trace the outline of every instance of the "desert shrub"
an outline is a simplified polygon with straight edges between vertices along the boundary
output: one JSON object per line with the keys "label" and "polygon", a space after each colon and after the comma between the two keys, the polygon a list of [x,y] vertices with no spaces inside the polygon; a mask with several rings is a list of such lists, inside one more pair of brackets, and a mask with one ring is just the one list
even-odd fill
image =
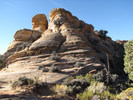
{"label": "desert shrub", "polygon": [[83,65],[83,63],[81,62],[76,62],[74,65],[74,67],[79,67]]}
{"label": "desert shrub", "polygon": [[56,86],[54,86],[50,89],[53,90],[55,92],[56,92],[61,95],[63,96],[66,95],[67,86],[66,85],[62,85],[56,84]]}
{"label": "desert shrub", "polygon": [[71,76],[71,77],[66,78],[61,85],[58,84],[54,87],[51,89],[54,90],[56,92],[58,92],[58,94],[67,95],[71,96],[75,96],[76,94],[84,91],[86,87],[87,88],[90,84],[84,79],[73,79],[75,78]]}
{"label": "desert shrub", "polygon": [[46,66],[42,65],[39,65],[38,68],[38,70],[40,70]]}
{"label": "desert shrub", "polygon": [[105,40],[106,38],[106,34],[109,32],[106,30],[100,30],[98,35],[101,39]]}
{"label": "desert shrub", "polygon": [[13,54],[13,52],[7,52],[2,55],[0,55],[0,69],[6,67],[5,65],[6,65],[4,62],[9,56]]}
{"label": "desert shrub", "polygon": [[41,68],[42,72],[48,72],[50,70],[47,68]]}
{"label": "desert shrub", "polygon": [[85,78],[81,75],[77,76],[76,75],[76,79],[83,79]]}
{"label": "desert shrub", "polygon": [[38,68],[38,70],[41,70],[43,72],[48,72],[49,70],[47,67],[46,69],[44,65],[39,65]]}
{"label": "desert shrub", "polygon": [[108,98],[110,98],[110,100],[115,100],[115,95],[110,93],[107,89],[105,85],[103,84],[105,83],[100,82],[92,81],[90,86],[86,89],[87,90],[82,93],[77,94],[76,97],[82,100],[91,100],[95,98],[97,100],[97,99],[104,100]]}
{"label": "desert shrub", "polygon": [[3,63],[4,59],[5,61],[9,56],[13,54],[13,52],[7,52],[2,55],[0,55],[0,63]]}
{"label": "desert shrub", "polygon": [[18,78],[16,81],[12,82],[9,83],[13,83],[11,85],[12,89],[15,89],[19,87],[21,88],[25,86],[26,87],[31,87],[29,88],[27,89],[30,90],[28,89],[32,90],[34,92],[39,92],[43,89],[41,88],[47,86],[45,84],[41,82],[42,81],[38,79],[40,78],[35,76],[33,81],[33,79],[26,78],[25,76],[23,77]]}
{"label": "desert shrub", "polygon": [[92,91],[85,91],[82,93],[80,93],[75,96],[81,100],[92,100],[92,98],[94,94]]}
{"label": "desert shrub", "polygon": [[133,39],[124,44],[125,52],[124,62],[125,68],[124,69],[126,73],[128,73],[129,78],[132,80],[133,80]]}
{"label": "desert shrub", "polygon": [[78,93],[83,92],[85,88],[89,86],[88,82],[84,81],[86,80],[77,79],[73,79],[72,81],[66,84],[61,84],[63,85],[56,84],[56,86],[55,86],[51,89],[59,94],[64,95],[62,96],[66,95],[73,96],[77,94]]}
{"label": "desert shrub", "polygon": [[90,85],[91,83],[91,81],[96,81],[91,75],[87,73],[84,78]]}
{"label": "desert shrub", "polygon": [[17,79],[19,80],[14,81],[11,86],[14,90],[16,87],[20,87],[25,85],[32,84],[34,81],[31,79],[29,79],[24,76],[25,77],[21,77]]}
{"label": "desert shrub", "polygon": [[99,71],[95,74],[93,74],[93,78],[98,81],[102,82],[106,82],[105,81],[106,76],[104,75],[103,71]]}
{"label": "desert shrub", "polygon": [[106,87],[103,82],[98,82],[92,81],[91,84],[87,89],[87,91],[93,91],[93,93],[101,93],[105,92],[106,88]]}
{"label": "desert shrub", "polygon": [[59,61],[61,57],[62,56],[58,56],[56,53],[56,51],[53,51],[50,57],[48,58],[51,60]]}
{"label": "desert shrub", "polygon": [[72,81],[72,80],[75,78],[71,76],[69,77],[65,79],[64,79],[62,84],[65,85]]}
{"label": "desert shrub", "polygon": [[23,42],[23,44],[22,44],[18,46],[17,45],[16,51],[20,51],[26,48],[27,46],[29,48],[31,46],[32,42]]}
{"label": "desert shrub", "polygon": [[117,98],[123,100],[133,100],[133,87],[132,87],[130,88],[129,88],[117,95]]}
{"label": "desert shrub", "polygon": [[54,63],[49,69],[49,72],[60,72],[59,68],[56,67]]}
{"label": "desert shrub", "polygon": [[[66,92],[68,96],[69,95],[76,95],[78,93],[83,92],[85,88],[86,88],[90,85],[86,80],[82,79],[74,79],[64,84],[65,85],[67,85],[69,91]],[[71,88],[71,92],[70,90]]]}
{"label": "desert shrub", "polygon": [[53,21],[55,25],[59,25],[59,27],[62,23],[60,19],[58,19],[60,18],[56,19]]}
{"label": "desert shrub", "polygon": [[[110,92],[116,94],[114,93],[119,93],[129,87],[129,85],[127,85],[128,81],[128,77],[124,76],[120,76],[116,74],[110,74],[109,76],[106,74],[105,75],[103,71],[99,71],[98,73],[94,74],[93,73],[93,78],[98,81],[106,83],[104,84],[107,85]],[[109,78],[109,79],[108,81],[108,76]]]}

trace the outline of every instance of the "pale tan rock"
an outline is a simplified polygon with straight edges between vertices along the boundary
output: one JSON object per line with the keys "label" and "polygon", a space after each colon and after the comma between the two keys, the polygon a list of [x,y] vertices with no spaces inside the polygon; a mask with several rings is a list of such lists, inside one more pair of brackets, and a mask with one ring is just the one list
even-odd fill
{"label": "pale tan rock", "polygon": [[53,51],[57,49],[57,47],[58,49],[60,45],[64,39],[64,38],[61,33],[57,33],[53,32],[52,33],[48,33],[44,35],[36,41],[30,46],[29,50],[33,51],[34,50],[39,50],[40,48],[41,52],[43,52],[52,51],[53,49]]}
{"label": "pale tan rock", "polygon": [[45,14],[39,14],[35,15],[32,19],[32,26],[33,24],[32,29],[34,30],[45,31],[46,30],[48,26],[48,22]]}

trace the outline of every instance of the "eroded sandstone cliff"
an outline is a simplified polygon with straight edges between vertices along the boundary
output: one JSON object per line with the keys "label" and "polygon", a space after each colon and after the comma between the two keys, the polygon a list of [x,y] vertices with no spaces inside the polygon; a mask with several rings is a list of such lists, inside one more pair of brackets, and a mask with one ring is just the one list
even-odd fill
{"label": "eroded sandstone cliff", "polygon": [[[113,41],[110,37],[106,36],[102,36],[102,34],[97,31],[94,31],[94,26],[90,24],[88,24],[74,16],[68,11],[64,9],[60,8],[56,8],[52,10],[51,9],[49,16],[49,25],[45,14],[40,14],[36,15],[32,18],[32,22],[33,28],[31,29],[26,29],[20,30],[15,33],[13,42],[9,45],[7,50],[6,53],[10,53],[10,55],[4,62],[8,67],[8,68],[1,71],[0,74],[0,80],[2,77],[5,81],[9,81],[11,79],[15,79],[21,76],[25,76],[30,77],[39,76],[44,82],[47,75],[47,82],[54,83],[60,82],[65,78],[72,75],[83,74],[89,73],[90,71],[95,70],[95,73],[96,72],[105,68],[107,62],[107,58],[106,54],[110,55],[109,56],[110,64],[110,69],[111,73],[123,74],[123,66],[119,65],[117,61],[115,60],[121,59],[120,49],[121,51],[123,50],[123,46]],[[57,68],[59,68],[61,73],[53,73],[45,72],[38,70],[38,67],[42,65],[46,67],[44,68],[50,69],[50,66],[54,64]],[[52,52],[56,53],[52,56],[57,56],[57,54],[60,58],[58,61],[49,59],[53,53]]]}

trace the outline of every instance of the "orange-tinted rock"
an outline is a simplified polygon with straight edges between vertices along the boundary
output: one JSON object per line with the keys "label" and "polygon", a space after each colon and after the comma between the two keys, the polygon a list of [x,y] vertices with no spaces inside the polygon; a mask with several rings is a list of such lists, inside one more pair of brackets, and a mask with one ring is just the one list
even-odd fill
{"label": "orange-tinted rock", "polygon": [[45,31],[46,30],[48,26],[48,22],[45,14],[39,14],[35,15],[32,19],[32,26],[33,24],[32,29],[34,30]]}
{"label": "orange-tinted rock", "polygon": [[42,32],[30,30],[28,29],[22,29],[24,30],[19,30],[15,33],[14,37],[15,41],[35,41],[36,40],[41,36]]}

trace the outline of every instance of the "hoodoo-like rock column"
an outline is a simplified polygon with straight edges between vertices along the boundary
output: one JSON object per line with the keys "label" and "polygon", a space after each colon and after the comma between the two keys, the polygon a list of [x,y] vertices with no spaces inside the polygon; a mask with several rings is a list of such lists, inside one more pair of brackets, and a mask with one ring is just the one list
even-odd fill
{"label": "hoodoo-like rock column", "polygon": [[46,31],[46,30],[48,27],[48,22],[45,14],[39,14],[35,15],[32,19],[32,26],[33,24],[32,28],[33,30]]}

